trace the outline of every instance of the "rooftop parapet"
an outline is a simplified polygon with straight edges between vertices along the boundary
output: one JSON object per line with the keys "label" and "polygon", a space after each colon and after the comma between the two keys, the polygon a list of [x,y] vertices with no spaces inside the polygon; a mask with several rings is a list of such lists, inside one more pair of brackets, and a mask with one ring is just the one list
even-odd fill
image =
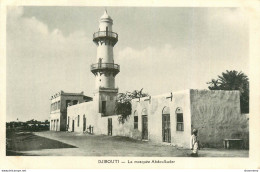
{"label": "rooftop parapet", "polygon": [[60,96],[85,96],[83,91],[79,93],[72,93],[64,92],[62,89],[61,91],[51,96],[50,100],[54,99]]}

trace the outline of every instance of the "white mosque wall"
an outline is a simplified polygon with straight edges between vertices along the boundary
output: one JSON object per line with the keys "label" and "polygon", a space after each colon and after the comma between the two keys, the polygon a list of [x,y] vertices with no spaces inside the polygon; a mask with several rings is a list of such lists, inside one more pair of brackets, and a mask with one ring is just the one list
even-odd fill
{"label": "white mosque wall", "polygon": [[[152,96],[150,101],[146,98],[142,98],[139,103],[138,99],[134,99],[132,102],[133,105],[132,108],[133,113],[138,113],[138,129],[139,133],[142,133],[142,115],[148,115],[148,140],[159,143],[163,143],[162,124],[162,117],[164,108],[169,108],[170,119],[171,141],[169,144],[180,147],[189,147],[189,143],[191,128],[190,111],[189,90],[183,90],[185,91],[177,92],[173,93],[171,98],[171,93],[166,94],[157,96]],[[183,117],[184,127],[183,131],[178,131],[176,126],[177,124],[176,116],[176,112],[175,114],[177,108],[183,108]]]}
{"label": "white mosque wall", "polygon": [[[193,128],[198,129],[198,134],[201,145],[205,147],[223,147],[223,139],[230,138],[243,138],[248,145],[248,121],[245,115],[240,114],[239,91],[221,91],[199,90],[183,90],[185,91],[174,92],[162,95],[142,98],[132,100],[132,113],[123,124],[118,121],[118,115],[112,115],[106,116],[103,114],[99,113],[96,107],[97,101],[87,102],[68,107],[68,116],[70,119],[69,131],[72,131],[72,120],[74,120],[74,132],[83,132],[83,114],[86,118],[86,127],[92,126],[94,134],[100,135],[98,134],[108,135],[108,118],[111,118],[112,122],[112,136],[123,136],[141,140],[142,138],[142,116],[147,114],[148,124],[148,140],[157,143],[163,143],[163,136],[162,117],[165,108],[169,108],[167,112],[170,114],[170,120],[171,142],[167,143],[178,147],[189,148],[191,132]],[[177,112],[180,108],[183,115],[183,130],[181,131],[177,129]],[[134,130],[134,116],[138,116],[138,127]],[[79,125],[77,124],[78,120],[80,116]]]}

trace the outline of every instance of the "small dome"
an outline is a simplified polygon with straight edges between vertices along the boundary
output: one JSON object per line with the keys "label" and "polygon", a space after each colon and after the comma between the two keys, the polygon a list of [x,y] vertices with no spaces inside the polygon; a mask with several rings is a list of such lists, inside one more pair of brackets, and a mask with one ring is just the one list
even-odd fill
{"label": "small dome", "polygon": [[101,20],[105,21],[103,20],[108,20],[112,21],[112,18],[107,14],[107,10],[105,10],[103,15],[101,16],[100,20],[103,21]]}

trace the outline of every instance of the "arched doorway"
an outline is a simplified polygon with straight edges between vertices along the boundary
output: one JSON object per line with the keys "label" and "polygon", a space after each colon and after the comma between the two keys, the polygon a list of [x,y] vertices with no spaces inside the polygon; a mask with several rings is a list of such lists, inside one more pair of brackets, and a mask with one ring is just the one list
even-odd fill
{"label": "arched doorway", "polygon": [[75,126],[74,122],[75,123],[73,118],[72,123],[72,132],[74,132],[74,124]]}
{"label": "arched doorway", "polygon": [[56,131],[59,131],[59,119],[57,119],[56,123],[57,121],[56,127]]}
{"label": "arched doorway", "polygon": [[113,128],[112,123],[112,118],[108,118],[108,135],[111,136],[112,136],[112,132]]}
{"label": "arched doorway", "polygon": [[56,120],[54,120],[53,131],[55,131],[56,127]]}
{"label": "arched doorway", "polygon": [[170,111],[169,107],[164,107],[162,111],[162,138],[163,142],[166,142],[171,143],[171,131],[170,116]]}
{"label": "arched doorway", "polygon": [[86,118],[84,114],[83,116],[83,132],[87,131],[86,130]]}
{"label": "arched doorway", "polygon": [[147,114],[148,116],[147,110],[145,107],[142,111],[142,139],[144,140],[148,140],[148,119]]}
{"label": "arched doorway", "polygon": [[134,113],[134,129],[138,129],[138,112],[136,110]]}

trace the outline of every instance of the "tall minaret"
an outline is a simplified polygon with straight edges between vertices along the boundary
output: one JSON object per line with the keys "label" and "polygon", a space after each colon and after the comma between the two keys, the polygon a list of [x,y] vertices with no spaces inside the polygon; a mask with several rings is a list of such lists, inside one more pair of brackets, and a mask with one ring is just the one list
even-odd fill
{"label": "tall minaret", "polygon": [[113,32],[112,31],[113,20],[111,18],[107,13],[106,9],[104,13],[101,17],[99,21],[99,31],[93,34],[93,41],[97,46],[97,56],[96,63],[91,65],[91,71],[95,76],[95,82],[96,80],[94,98],[98,103],[98,111],[104,115],[114,115],[114,111],[116,96],[118,92],[118,88],[115,88],[115,76],[119,73],[120,69],[119,65],[114,63],[113,50],[114,45],[118,42],[118,34]]}

